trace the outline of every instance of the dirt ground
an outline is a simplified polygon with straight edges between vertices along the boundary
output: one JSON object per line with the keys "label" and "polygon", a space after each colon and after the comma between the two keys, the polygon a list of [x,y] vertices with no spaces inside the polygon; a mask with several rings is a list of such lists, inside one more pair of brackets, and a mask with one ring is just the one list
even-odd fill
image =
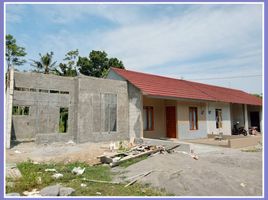
{"label": "dirt ground", "polygon": [[[181,153],[163,154],[156,155],[140,162],[134,164],[125,169],[116,168],[112,169],[120,173],[115,179],[123,179],[152,170],[154,171],[147,176],[140,179],[138,182],[150,184],[152,187],[163,188],[169,193],[181,196],[262,196],[262,152],[242,152],[238,149],[220,148],[215,149],[215,151],[204,151],[198,155],[199,159],[197,160],[186,154]],[[202,145],[197,147],[202,150]]]}
{"label": "dirt ground", "polygon": [[78,161],[85,162],[89,164],[95,164],[99,162],[97,156],[101,155],[110,148],[108,143],[91,143],[75,144],[61,143],[57,143],[42,145],[38,145],[33,142],[28,142],[26,143],[21,143],[14,146],[13,148],[6,150],[6,163],[16,163],[24,161],[30,160],[38,162],[62,162],[66,163]]}
{"label": "dirt ground", "polygon": [[[165,189],[167,193],[174,194],[180,196],[258,196],[262,195],[262,152],[242,152],[241,150],[208,145],[196,144],[191,144],[191,147],[198,156],[198,160],[193,159],[190,155],[179,152],[175,152],[171,154],[161,154],[155,155],[125,168],[116,167],[111,169],[119,174],[114,178],[121,180],[145,172],[152,170],[154,171],[147,176],[142,178],[138,182],[150,184],[152,187]],[[17,145],[10,149],[6,150],[6,163],[16,163],[29,160],[40,162],[61,162],[68,163],[78,161],[90,164],[98,163],[99,161],[96,157],[109,151],[109,143],[93,143],[75,144],[57,143],[46,145],[37,145],[33,142],[29,143],[22,143]]]}

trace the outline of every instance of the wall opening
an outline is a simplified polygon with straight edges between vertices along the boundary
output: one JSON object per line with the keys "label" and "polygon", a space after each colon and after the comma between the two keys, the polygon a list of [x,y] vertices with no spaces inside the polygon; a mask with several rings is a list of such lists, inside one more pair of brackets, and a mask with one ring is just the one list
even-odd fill
{"label": "wall opening", "polygon": [[216,127],[217,129],[222,128],[222,109],[215,109],[215,113],[216,123]]}
{"label": "wall opening", "polygon": [[102,102],[103,108],[103,114],[102,112],[103,118],[102,131],[105,132],[113,132],[117,131],[117,95],[115,94],[103,94],[102,96],[103,104]]}
{"label": "wall opening", "polygon": [[66,133],[68,128],[68,108],[64,107],[62,107],[60,108],[59,127],[59,132],[62,133]]}
{"label": "wall opening", "polygon": [[13,106],[12,111],[12,115],[29,115],[29,106]]}

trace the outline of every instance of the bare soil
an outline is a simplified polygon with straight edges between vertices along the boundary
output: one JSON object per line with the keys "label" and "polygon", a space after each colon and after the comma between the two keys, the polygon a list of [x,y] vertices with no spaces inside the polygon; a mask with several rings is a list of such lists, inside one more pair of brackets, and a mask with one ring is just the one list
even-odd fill
{"label": "bare soil", "polygon": [[140,162],[134,164],[124,169],[122,168],[113,169],[120,173],[115,179],[124,179],[152,170],[153,172],[137,181],[144,184],[150,184],[152,187],[160,189],[165,189],[167,193],[174,194],[178,196],[262,196],[262,152],[242,152],[238,149],[219,148],[215,151],[205,151],[198,156],[198,160],[193,159],[191,156],[183,153],[163,154],[156,155]]}
{"label": "bare soil", "polygon": [[109,144],[105,143],[88,143],[78,144],[56,143],[50,144],[38,145],[33,142],[29,142],[25,143],[21,143],[17,145],[10,149],[6,149],[6,163],[16,163],[29,160],[29,159],[33,161],[40,162],[48,163],[49,162],[53,163],[62,162],[67,163],[79,161],[80,162],[84,162],[91,165],[99,162],[97,156],[101,155],[108,150]]}

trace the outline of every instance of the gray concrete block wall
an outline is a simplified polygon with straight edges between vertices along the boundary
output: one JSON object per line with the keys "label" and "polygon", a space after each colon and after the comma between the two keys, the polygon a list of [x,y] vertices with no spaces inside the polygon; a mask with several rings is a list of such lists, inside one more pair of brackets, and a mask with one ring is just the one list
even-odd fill
{"label": "gray concrete block wall", "polygon": [[[17,105],[20,106],[29,106],[29,115],[13,115],[12,118],[13,124],[12,131],[13,139],[14,137],[18,140],[33,139],[38,134],[57,133],[59,129],[59,117],[60,107],[68,107],[68,126],[67,133],[73,135],[74,123],[74,100],[75,78],[71,78],[61,77],[53,75],[47,75],[36,73],[27,73],[15,72],[15,85],[13,106]],[[42,92],[38,92],[39,89],[46,90],[68,91],[70,94],[46,93]],[[15,88],[35,89],[38,91],[19,91]]]}
{"label": "gray concrete block wall", "polygon": [[129,130],[130,138],[138,138],[143,137],[143,123],[142,118],[143,106],[143,102],[142,95],[140,90],[130,83],[128,83],[128,91],[129,111]]}
{"label": "gray concrete block wall", "polygon": [[[13,115],[13,133],[17,140],[36,139],[37,143],[65,142],[71,139],[78,143],[87,142],[113,141],[129,139],[129,114],[128,93],[127,82],[114,80],[94,78],[86,76],[73,77],[63,77],[52,75],[47,75],[35,73],[27,73],[15,72],[15,88],[17,88],[14,92],[14,101],[13,105],[24,106],[30,106],[29,115]],[[101,103],[101,95],[107,93],[117,94],[117,130],[113,132],[103,132],[100,128],[94,129],[97,123],[101,127],[103,106]],[[68,126],[67,133],[58,133],[60,112],[60,107],[68,107]],[[70,94],[52,93],[47,93],[38,91],[40,89],[45,90],[68,91]],[[35,89],[36,91],[31,91],[28,89]],[[27,91],[20,91],[21,88]]]}
{"label": "gray concrete block wall", "polygon": [[[108,141],[124,140],[129,138],[128,129],[128,108],[127,87],[127,83],[124,81],[118,81],[106,79],[102,79],[82,76],[78,78],[78,87],[79,92],[78,99],[77,132],[78,142],[85,142],[89,141],[93,142]],[[101,132],[102,115],[101,108],[103,105],[99,102],[101,102],[101,95],[106,93],[111,93],[117,95],[117,128],[116,132]]]}

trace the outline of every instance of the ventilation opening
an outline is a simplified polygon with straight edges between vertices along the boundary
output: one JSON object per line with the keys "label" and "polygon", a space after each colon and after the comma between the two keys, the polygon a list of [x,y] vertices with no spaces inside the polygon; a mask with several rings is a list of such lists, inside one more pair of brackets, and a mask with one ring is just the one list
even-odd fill
{"label": "ventilation opening", "polygon": [[60,110],[59,126],[59,132],[62,133],[66,133],[68,128],[68,108],[65,108],[61,107]]}

